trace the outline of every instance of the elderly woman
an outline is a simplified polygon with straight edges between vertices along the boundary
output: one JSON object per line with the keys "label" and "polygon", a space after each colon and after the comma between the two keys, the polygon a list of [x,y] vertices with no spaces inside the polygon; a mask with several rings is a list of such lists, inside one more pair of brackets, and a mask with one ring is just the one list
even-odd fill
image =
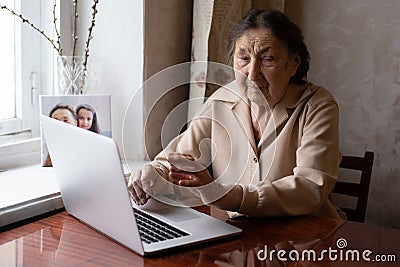
{"label": "elderly woman", "polygon": [[192,194],[206,204],[211,204],[228,211],[231,216],[244,215],[256,217],[267,216],[286,216],[308,214],[336,218],[340,218],[342,214],[331,201],[330,195],[337,179],[340,158],[338,139],[338,106],[332,95],[324,88],[307,82],[306,77],[309,67],[309,54],[304,43],[301,30],[283,14],[277,11],[252,10],[232,29],[229,41],[229,52],[235,73],[235,81],[217,90],[206,102],[196,117],[185,132],[171,141],[167,147],[150,163],[144,166],[142,170],[133,175],[128,185],[133,199],[138,204],[145,204],[150,197],[162,194],[171,196]]}

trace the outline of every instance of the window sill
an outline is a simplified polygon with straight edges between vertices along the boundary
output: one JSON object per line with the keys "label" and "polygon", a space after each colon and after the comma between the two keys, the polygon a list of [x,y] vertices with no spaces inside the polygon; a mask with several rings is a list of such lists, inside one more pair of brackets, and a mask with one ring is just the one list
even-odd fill
{"label": "window sill", "polygon": [[19,168],[30,165],[33,165],[40,162],[41,154],[41,142],[40,138],[31,138],[21,141],[0,145],[0,176],[5,170],[9,170]]}
{"label": "window sill", "polygon": [[[39,164],[32,165],[16,168],[5,171],[0,171],[0,227],[49,212],[64,207],[53,168],[43,167]],[[139,160],[137,161],[129,162],[129,166],[140,167],[149,161],[143,161]],[[127,174],[128,168],[123,163],[124,171]]]}
{"label": "window sill", "polygon": [[44,168],[39,164],[36,164],[0,172],[0,194],[2,197],[0,200],[0,227],[25,219],[32,217],[57,209],[63,208],[63,204],[55,177],[54,170],[51,168]]}

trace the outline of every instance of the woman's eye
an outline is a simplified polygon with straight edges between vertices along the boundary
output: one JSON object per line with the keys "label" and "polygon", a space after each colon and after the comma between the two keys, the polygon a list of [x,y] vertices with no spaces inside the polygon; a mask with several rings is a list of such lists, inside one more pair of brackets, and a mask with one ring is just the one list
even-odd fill
{"label": "woman's eye", "polygon": [[276,61],[275,57],[271,56],[263,56],[262,58],[261,56],[261,61],[263,66],[268,66],[266,67],[274,66]]}
{"label": "woman's eye", "polygon": [[237,61],[239,65],[239,66],[243,66],[247,64],[248,64],[249,60],[250,62],[250,57],[246,56],[239,56],[238,59],[238,61]]}
{"label": "woman's eye", "polygon": [[262,60],[263,61],[269,62],[274,61],[274,57],[270,56],[264,56],[261,58]]}

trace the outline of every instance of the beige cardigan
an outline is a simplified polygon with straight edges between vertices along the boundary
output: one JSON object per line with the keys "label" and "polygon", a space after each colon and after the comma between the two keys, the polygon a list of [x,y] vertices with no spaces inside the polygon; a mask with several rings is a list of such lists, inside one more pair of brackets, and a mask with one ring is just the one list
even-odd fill
{"label": "beige cardigan", "polygon": [[262,146],[258,157],[253,132],[249,108],[247,99],[243,98],[235,82],[216,91],[206,102],[186,131],[171,141],[165,149],[157,156],[152,164],[166,177],[169,165],[165,155],[173,151],[189,153],[204,166],[211,164],[213,177],[222,184],[240,184],[243,189],[243,199],[238,213],[230,213],[231,216],[242,214],[258,217],[265,216],[283,216],[308,214],[336,218],[340,218],[338,211],[331,200],[330,195],[337,179],[338,168],[341,157],[339,152],[338,107],[334,97],[324,88],[310,84],[300,89],[290,87],[280,102],[276,104],[273,110],[273,120],[270,120],[260,142]]}

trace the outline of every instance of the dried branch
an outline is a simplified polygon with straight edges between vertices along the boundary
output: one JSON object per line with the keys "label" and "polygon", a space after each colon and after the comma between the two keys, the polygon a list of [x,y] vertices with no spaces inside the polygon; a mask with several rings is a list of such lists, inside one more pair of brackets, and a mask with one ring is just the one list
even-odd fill
{"label": "dried branch", "polygon": [[59,55],[62,56],[61,40],[61,36],[58,30],[57,24],[56,9],[56,0],[54,0],[53,3],[53,21],[54,27],[57,37],[57,44],[59,48]]}
{"label": "dried branch", "polygon": [[53,47],[57,52],[60,56],[61,50],[61,48],[56,46],[54,40],[49,37],[43,30],[37,27],[31,22],[20,14],[19,14],[14,11],[10,9],[6,6],[4,5],[0,5],[0,7],[2,10],[6,10],[12,14],[13,15],[19,18],[22,22],[27,24],[42,35],[46,39],[50,42]]}
{"label": "dried branch", "polygon": [[[76,54],[76,47],[78,39],[77,30],[77,22],[78,14],[77,10],[78,6],[77,0],[73,0],[73,32],[72,36],[73,44],[72,56],[75,56]],[[73,58],[73,64],[75,63]]]}
{"label": "dried branch", "polygon": [[[37,27],[27,19],[21,15],[10,9],[6,6],[0,4],[0,8],[6,10],[15,16],[19,18],[22,22],[27,24],[35,30],[37,31],[50,42],[53,47],[57,52],[59,56],[62,56],[61,40],[61,36],[59,31],[57,27],[56,6],[56,2],[57,1],[53,0],[53,21],[55,32],[57,36],[56,44],[54,39],[52,39],[42,30]],[[83,62],[81,66],[83,70],[83,77],[79,83],[79,87],[78,90],[73,89],[72,94],[82,94],[85,85],[86,79],[87,64],[89,55],[89,48],[90,42],[93,38],[93,29],[95,25],[95,20],[97,12],[98,14],[97,8],[98,0],[93,0],[92,10],[92,15],[91,24],[89,28],[88,38],[86,42],[86,46],[84,50],[84,58]],[[72,66],[74,70],[76,66],[75,60],[78,38],[77,30],[78,8],[78,0],[72,0],[73,6],[73,32],[72,36],[73,40],[72,61]]]}
{"label": "dried branch", "polygon": [[95,19],[97,12],[98,14],[97,8],[98,0],[93,0],[92,10],[93,10],[92,14],[92,18],[90,27],[88,29],[89,33],[88,34],[88,38],[86,42],[85,55],[84,61],[83,64],[84,69],[86,70],[88,57],[89,57],[89,45],[91,40],[93,39],[92,32],[95,25]]}

